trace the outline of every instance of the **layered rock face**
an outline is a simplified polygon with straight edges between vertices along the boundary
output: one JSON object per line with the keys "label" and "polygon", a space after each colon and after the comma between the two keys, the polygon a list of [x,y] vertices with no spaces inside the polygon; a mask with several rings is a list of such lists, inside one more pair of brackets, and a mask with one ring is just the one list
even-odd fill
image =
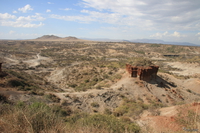
{"label": "layered rock face", "polygon": [[157,74],[159,67],[160,66],[151,65],[153,66],[133,66],[129,64],[126,64],[126,69],[128,73],[129,73],[131,77],[136,77],[140,79],[140,80],[149,81],[153,79],[156,79]]}

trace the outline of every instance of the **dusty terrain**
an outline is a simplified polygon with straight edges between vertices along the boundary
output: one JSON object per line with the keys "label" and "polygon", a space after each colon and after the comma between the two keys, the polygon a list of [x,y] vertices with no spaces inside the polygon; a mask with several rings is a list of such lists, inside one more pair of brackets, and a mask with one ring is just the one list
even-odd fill
{"label": "dusty terrain", "polygon": [[[183,126],[176,123],[171,123],[178,114],[177,108],[200,100],[200,48],[198,47],[151,44],[147,44],[123,42],[96,42],[81,40],[73,37],[63,38],[48,36],[44,36],[35,40],[19,41],[0,41],[0,54],[2,62],[2,70],[9,75],[0,79],[0,93],[7,96],[12,101],[28,101],[31,99],[38,99],[49,104],[61,105],[63,107],[69,107],[74,111],[78,111],[90,113],[102,113],[109,112],[117,117],[128,117],[131,121],[135,121],[143,128],[145,132],[168,132],[183,131]],[[160,67],[156,79],[147,82],[132,77],[125,71],[125,63],[133,64],[139,60],[143,60],[144,58],[149,60]],[[130,104],[136,106],[143,105],[148,106],[136,113],[133,108],[126,107],[126,101]]]}

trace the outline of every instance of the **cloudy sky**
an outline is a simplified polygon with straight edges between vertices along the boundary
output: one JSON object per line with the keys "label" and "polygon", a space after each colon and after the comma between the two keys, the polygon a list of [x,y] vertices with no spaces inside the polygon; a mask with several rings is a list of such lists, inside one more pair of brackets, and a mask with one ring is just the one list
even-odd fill
{"label": "cloudy sky", "polygon": [[0,0],[0,39],[32,39],[44,35],[56,35],[61,37],[72,36],[80,38],[99,38],[122,39],[132,40],[133,39],[160,39],[166,41],[188,42],[200,45],[200,0],[17,0]]}

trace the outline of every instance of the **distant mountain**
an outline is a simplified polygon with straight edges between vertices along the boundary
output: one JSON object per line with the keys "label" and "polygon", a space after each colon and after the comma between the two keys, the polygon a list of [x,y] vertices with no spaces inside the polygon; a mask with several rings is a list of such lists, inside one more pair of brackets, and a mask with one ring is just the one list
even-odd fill
{"label": "distant mountain", "polygon": [[128,42],[143,43],[150,43],[163,44],[167,44],[178,45],[193,46],[199,46],[199,45],[187,42],[167,42],[162,40],[150,39],[142,39],[128,40],[121,40],[113,39],[101,38],[97,39],[83,38],[87,40],[97,41],[112,42]]}
{"label": "distant mountain", "polygon": [[136,39],[134,40],[129,40],[132,42],[147,43],[162,43],[160,44],[166,43],[162,40],[150,39]]}
{"label": "distant mountain", "polygon": [[166,42],[162,40],[150,39],[138,39],[134,40],[130,40],[130,42],[146,43],[150,43],[163,44],[167,44],[178,45],[193,46],[197,46],[199,45],[187,42]]}
{"label": "distant mountain", "polygon": [[101,38],[80,38],[86,40],[97,41],[110,42],[122,42],[124,40],[115,39]]}
{"label": "distant mountain", "polygon": [[83,40],[72,36],[61,38],[63,37],[59,37],[54,35],[43,35],[42,37],[38,37],[38,38],[32,40],[43,41],[85,41],[87,40]]}
{"label": "distant mountain", "polygon": [[44,35],[41,37],[35,38],[38,40],[51,40],[60,39],[62,38],[54,35]]}
{"label": "distant mountain", "polygon": [[78,40],[78,38],[70,36],[68,37],[63,38],[63,39],[68,40]]}

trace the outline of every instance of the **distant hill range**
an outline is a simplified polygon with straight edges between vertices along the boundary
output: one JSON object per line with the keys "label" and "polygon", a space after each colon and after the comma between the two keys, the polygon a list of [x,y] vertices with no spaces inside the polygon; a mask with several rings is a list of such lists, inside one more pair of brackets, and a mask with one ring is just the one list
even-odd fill
{"label": "distant hill range", "polygon": [[44,35],[41,37],[35,38],[38,40],[49,40],[60,39],[62,38],[57,36],[51,35]]}
{"label": "distant hill range", "polygon": [[95,41],[99,41],[112,42],[128,42],[143,43],[147,43],[162,44],[168,44],[177,45],[192,46],[199,46],[199,45],[187,42],[167,42],[162,40],[150,39],[142,39],[128,40],[124,40],[110,39],[105,38],[97,39],[82,38],[82,39]]}
{"label": "distant hill range", "polygon": [[168,44],[177,45],[192,46],[199,46],[199,45],[187,42],[167,42],[162,40],[150,39],[143,39],[127,40],[113,39],[103,38],[97,39],[85,38],[81,38],[81,39],[71,36],[68,37],[64,37],[64,38],[53,35],[44,35],[41,37],[39,37],[35,39],[32,40],[36,41],[34,40],[39,41],[96,41],[111,42],[128,42],[143,43],[149,43],[153,44],[151,43],[158,44]]}
{"label": "distant hill range", "polygon": [[87,41],[85,40],[79,39],[75,37],[70,36],[68,37],[64,37],[64,38],[53,35],[44,35],[41,37],[39,37],[33,40],[42,41]]}
{"label": "distant hill range", "polygon": [[135,40],[130,40],[130,42],[134,42],[145,43],[150,43],[163,44],[167,44],[178,45],[193,46],[197,46],[199,45],[187,42],[167,42],[162,40],[150,39],[137,39]]}

